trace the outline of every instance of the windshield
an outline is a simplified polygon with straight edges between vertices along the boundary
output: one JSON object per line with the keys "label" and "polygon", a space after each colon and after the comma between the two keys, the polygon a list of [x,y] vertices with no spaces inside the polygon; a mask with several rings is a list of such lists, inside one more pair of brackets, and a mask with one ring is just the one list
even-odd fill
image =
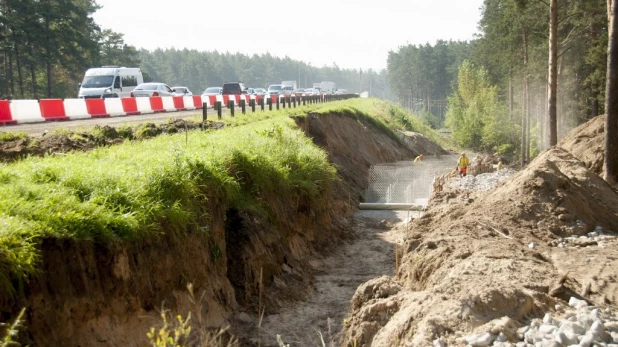
{"label": "windshield", "polygon": [[271,85],[273,86],[269,86],[268,90],[273,91],[277,91],[282,89],[283,88],[279,85]]}
{"label": "windshield", "polygon": [[102,76],[85,76],[81,86],[83,88],[106,88],[112,86],[114,76],[109,76],[106,75]]}
{"label": "windshield", "polygon": [[221,88],[219,87],[209,87],[211,88],[207,88],[204,93],[219,93]]}

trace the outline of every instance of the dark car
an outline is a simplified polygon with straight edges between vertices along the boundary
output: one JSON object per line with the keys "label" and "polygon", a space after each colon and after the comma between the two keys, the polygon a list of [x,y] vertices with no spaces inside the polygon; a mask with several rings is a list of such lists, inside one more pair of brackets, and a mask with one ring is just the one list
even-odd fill
{"label": "dark car", "polygon": [[222,94],[225,95],[234,95],[247,94],[247,89],[243,83],[239,82],[229,82],[231,83],[226,83],[223,85]]}

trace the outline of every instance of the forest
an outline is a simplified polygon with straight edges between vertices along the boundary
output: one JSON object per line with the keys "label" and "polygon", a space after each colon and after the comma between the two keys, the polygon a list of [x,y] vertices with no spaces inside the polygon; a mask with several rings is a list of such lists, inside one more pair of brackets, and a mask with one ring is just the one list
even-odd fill
{"label": "forest", "polygon": [[[472,42],[453,42],[439,41],[433,45],[407,45],[390,52],[388,59],[388,78],[391,92],[400,103],[428,114],[433,126],[450,128],[457,142],[466,148],[512,154],[522,148],[523,159],[527,160],[541,149],[547,147],[548,62],[550,2],[542,0],[485,0],[482,7],[478,33]],[[559,137],[574,126],[604,112],[608,41],[608,2],[604,0],[552,0],[556,9],[557,131]]]}
{"label": "forest", "polygon": [[389,51],[383,71],[341,68],[335,63],[320,67],[286,57],[277,57],[270,54],[250,55],[241,53],[165,48],[149,51],[126,44],[121,33],[99,27],[91,17],[98,7],[94,0],[0,0],[0,98],[74,98],[86,68],[105,65],[140,66],[147,80],[187,86],[195,93],[231,81],[242,81],[249,87],[264,87],[285,80],[297,80],[299,87],[310,87],[312,83],[326,80],[335,82],[339,88],[353,93],[367,91],[374,97],[393,100],[413,110],[435,128],[448,127],[459,145],[476,150],[513,154],[518,153],[525,161],[547,145],[548,56],[550,2],[556,4],[556,108],[558,137],[577,124],[604,112],[604,103],[608,40],[607,0],[484,0],[476,38],[467,42],[439,40],[433,43],[403,45]]}
{"label": "forest", "polygon": [[304,62],[265,54],[251,56],[239,53],[204,52],[184,49],[158,49],[154,51],[139,50],[124,42],[123,34],[102,28],[92,20],[92,15],[99,7],[94,0],[0,0],[0,98],[75,98],[86,68],[112,65],[141,68],[147,80],[187,86],[195,93],[200,93],[209,86],[221,86],[224,82],[242,81],[249,87],[265,87],[286,80],[297,80],[300,87],[311,87],[312,83],[326,80],[335,82],[338,88],[346,89],[350,92],[369,91],[376,97],[389,99],[386,72],[368,70],[339,68],[335,62],[330,66],[316,67]]}

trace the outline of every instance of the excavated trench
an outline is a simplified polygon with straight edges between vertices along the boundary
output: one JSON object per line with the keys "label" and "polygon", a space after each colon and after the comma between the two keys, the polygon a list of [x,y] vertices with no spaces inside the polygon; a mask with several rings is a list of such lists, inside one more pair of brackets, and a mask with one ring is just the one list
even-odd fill
{"label": "excavated trench", "polygon": [[[399,236],[389,232],[391,226],[403,217],[395,214],[379,219],[353,215],[368,186],[368,170],[373,165],[410,159],[421,152],[364,123],[353,114],[329,114],[298,119],[297,123],[315,143],[326,150],[340,177],[324,210],[300,205],[294,207],[284,199],[275,199],[272,207],[281,217],[274,221],[230,210],[218,201],[209,201],[213,216],[208,235],[163,238],[120,245],[50,239],[43,242],[41,252],[44,269],[13,297],[3,297],[0,301],[0,311],[5,322],[23,307],[27,308],[24,324],[27,328],[21,335],[21,343],[40,346],[144,346],[148,329],[161,325],[160,311],[185,315],[191,311],[196,330],[230,326],[228,332],[239,336],[241,346],[276,345],[277,333],[294,345],[314,344],[319,338],[318,330],[326,340],[336,341],[352,293],[359,284],[379,274],[393,272],[393,244]],[[258,312],[263,312],[264,319],[260,322]],[[187,290],[187,284],[192,284],[192,293]]]}

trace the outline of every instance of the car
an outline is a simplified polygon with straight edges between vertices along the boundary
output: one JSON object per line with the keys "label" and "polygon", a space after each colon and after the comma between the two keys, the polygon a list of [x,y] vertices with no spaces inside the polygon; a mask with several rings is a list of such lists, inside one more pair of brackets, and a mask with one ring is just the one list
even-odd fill
{"label": "car", "polygon": [[247,94],[247,89],[243,83],[241,82],[230,82],[228,83],[224,83],[223,87],[222,88],[222,94],[225,95],[234,95]]}
{"label": "car", "polygon": [[182,86],[173,86],[175,87],[171,87],[172,91],[177,95],[182,96],[192,96],[193,94],[189,89],[189,88]]}
{"label": "car", "polygon": [[254,88],[247,88],[247,94],[254,95],[255,95],[255,91]]}
{"label": "car", "polygon": [[319,94],[319,90],[314,88],[309,88],[305,89],[305,94],[308,95],[317,95]]}
{"label": "car", "polygon": [[348,94],[348,91],[345,89],[337,89],[339,90],[335,91],[335,94],[340,95],[344,94]]}
{"label": "car", "polygon": [[175,96],[174,92],[169,86],[164,83],[154,82],[147,83],[143,83],[137,86],[130,94],[131,97],[141,97],[164,96]]}
{"label": "car", "polygon": [[305,89],[301,88],[298,88],[294,90],[293,93],[296,94],[303,94],[305,93]]}
{"label": "car", "polygon": [[283,85],[282,89],[282,93],[286,95],[291,95],[293,92],[294,91],[293,86],[289,85]]}
{"label": "car", "polygon": [[202,94],[203,95],[220,95],[222,92],[223,87],[207,87]]}
{"label": "car", "polygon": [[283,86],[280,84],[274,84],[276,85],[271,85],[269,86],[267,91],[269,95],[278,95],[283,93]]}
{"label": "car", "polygon": [[268,91],[264,88],[254,88],[255,94],[258,95],[264,95],[268,93]]}

